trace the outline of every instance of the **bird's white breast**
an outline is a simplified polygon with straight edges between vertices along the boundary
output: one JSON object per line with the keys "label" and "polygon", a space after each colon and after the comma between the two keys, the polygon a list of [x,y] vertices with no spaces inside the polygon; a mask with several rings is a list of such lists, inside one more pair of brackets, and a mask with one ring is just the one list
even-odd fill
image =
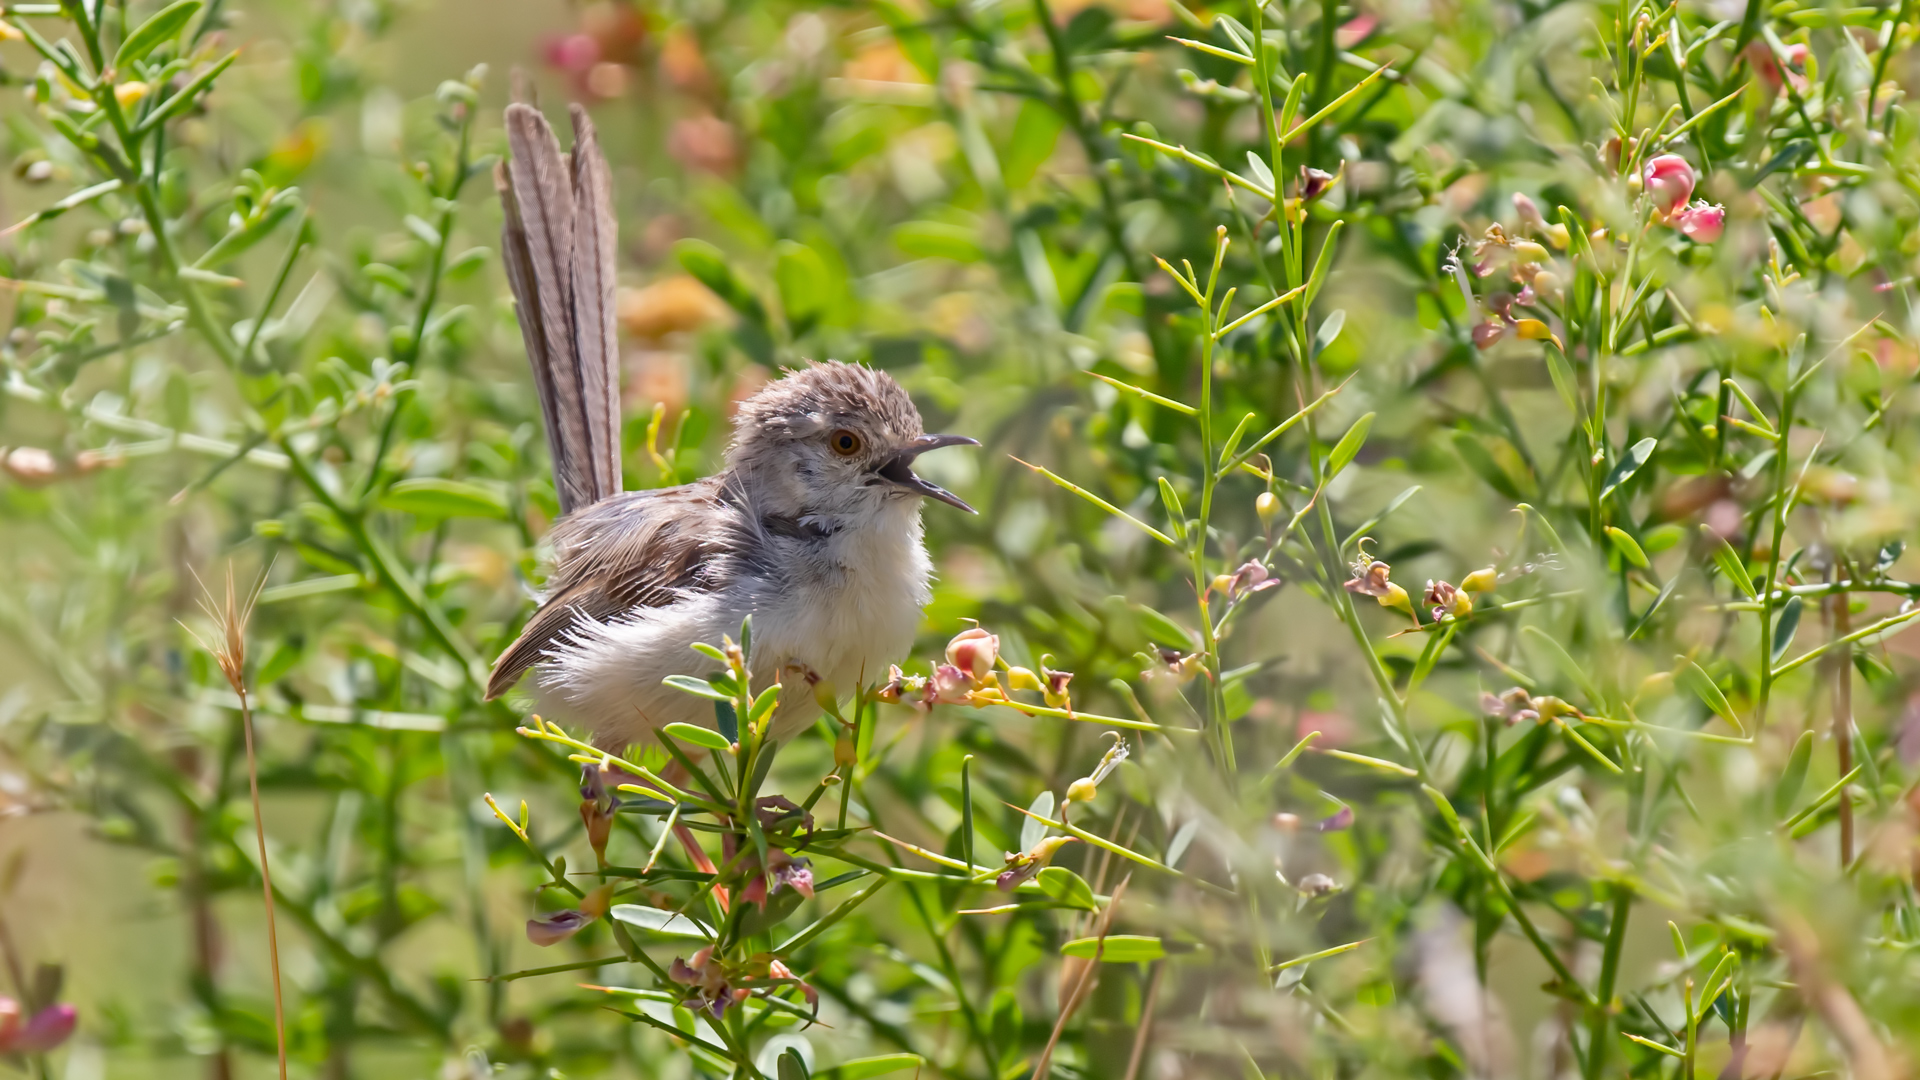
{"label": "bird's white breast", "polygon": [[709,676],[716,663],[691,649],[695,643],[719,644],[723,635],[737,638],[744,617],[753,615],[752,674],[756,690],[778,678],[786,688],[771,728],[775,738],[788,739],[819,714],[805,677],[810,673],[843,694],[886,677],[888,665],[904,660],[914,641],[921,613],[930,598],[931,563],[924,548],[918,505],[906,504],[854,528],[843,528],[826,537],[787,545],[777,574],[763,578],[746,575],[718,591],[686,595],[662,607],[641,608],[612,621],[582,619],[568,640],[551,651],[539,666],[538,697],[546,715],[592,728],[598,744],[613,749],[652,739],[651,730],[675,721],[713,727],[713,703],[661,685],[668,675]]}

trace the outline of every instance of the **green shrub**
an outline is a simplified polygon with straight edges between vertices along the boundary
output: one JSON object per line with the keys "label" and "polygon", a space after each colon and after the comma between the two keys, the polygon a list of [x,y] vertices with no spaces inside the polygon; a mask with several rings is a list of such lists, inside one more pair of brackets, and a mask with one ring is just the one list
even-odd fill
{"label": "green shrub", "polygon": [[[262,1073],[277,1043],[273,986],[284,981],[291,1068],[320,1075],[951,1076],[1904,1076],[1920,1047],[1920,795],[1912,563],[1919,133],[1905,99],[1916,27],[1910,5],[1222,4],[592,4],[550,45],[546,96],[595,99],[622,209],[629,488],[686,483],[716,466],[732,402],[783,367],[830,355],[894,372],[938,429],[980,436],[987,452],[933,468],[983,513],[927,515],[938,589],[904,672],[823,694],[816,729],[776,746],[731,642],[708,642],[717,722],[610,756],[510,699],[482,702],[486,665],[524,620],[556,502],[513,311],[494,263],[503,83],[478,67],[409,104],[382,87],[374,46],[404,14],[381,5],[66,3],[7,7],[6,339],[0,346],[0,628],[1,897],[0,1062],[46,1076],[111,1069]],[[114,913],[160,903],[178,948],[162,963]],[[118,865],[106,844],[144,858],[149,879],[84,896],[80,868]],[[265,850],[284,966],[271,976],[259,894]],[[196,577],[261,581],[206,614]],[[667,837],[690,827],[720,865],[704,871]],[[466,71],[472,57],[406,55],[409,68]],[[74,888],[59,923],[34,883]]]}

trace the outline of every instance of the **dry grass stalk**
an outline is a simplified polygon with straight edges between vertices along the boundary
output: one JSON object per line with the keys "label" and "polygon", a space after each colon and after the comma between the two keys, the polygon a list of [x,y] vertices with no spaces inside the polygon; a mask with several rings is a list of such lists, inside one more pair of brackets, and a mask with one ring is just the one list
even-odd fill
{"label": "dry grass stalk", "polygon": [[1062,1002],[1057,1020],[1048,1042],[1032,1074],[1032,1080],[1046,1080],[1050,1071],[1052,1057],[1073,1014],[1091,990],[1113,919],[1130,882],[1130,874],[1115,887],[1108,904],[1099,919],[1096,934],[1098,940],[1094,954],[1081,971],[1071,991]]}
{"label": "dry grass stalk", "polygon": [[182,622],[182,626],[214,659],[240,703],[252,808],[267,917],[269,956],[272,983],[280,1080],[287,1079],[287,1042],[277,937],[275,905],[261,806],[257,760],[249,697],[245,675],[247,653],[246,630],[267,575],[263,573],[258,583],[243,601],[237,596],[232,564],[227,565],[224,594],[218,601],[202,580],[201,608],[219,631],[211,643]]}

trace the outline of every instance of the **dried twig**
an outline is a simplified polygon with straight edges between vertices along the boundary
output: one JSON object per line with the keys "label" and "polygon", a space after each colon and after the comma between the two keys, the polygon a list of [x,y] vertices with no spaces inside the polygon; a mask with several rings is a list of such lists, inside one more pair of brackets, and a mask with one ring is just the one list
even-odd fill
{"label": "dried twig", "polygon": [[220,632],[212,644],[182,622],[182,626],[215,660],[229,685],[239,700],[246,755],[251,801],[267,917],[269,956],[273,993],[280,1080],[287,1078],[286,1030],[277,939],[275,904],[261,806],[257,760],[249,696],[246,681],[246,630],[268,572],[263,572],[251,593],[242,601],[237,597],[232,566],[228,564],[223,599],[218,602],[202,580],[201,607]]}

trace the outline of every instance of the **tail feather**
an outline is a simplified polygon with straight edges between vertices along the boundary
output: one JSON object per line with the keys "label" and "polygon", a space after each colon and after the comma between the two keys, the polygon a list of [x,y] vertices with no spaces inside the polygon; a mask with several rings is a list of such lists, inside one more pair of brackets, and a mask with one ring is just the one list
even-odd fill
{"label": "tail feather", "polygon": [[620,490],[620,429],[617,354],[613,323],[614,233],[608,172],[590,121],[578,107],[574,108],[575,150],[571,158],[560,151],[558,141],[544,117],[529,104],[513,104],[505,112],[512,160],[495,174],[506,211],[503,238],[504,259],[546,424],[561,511],[565,514]]}
{"label": "tail feather", "polygon": [[575,213],[572,271],[576,347],[583,402],[588,417],[596,484],[601,497],[620,491],[620,396],[615,318],[615,258],[617,225],[611,207],[609,171],[594,128],[584,109],[576,103],[569,110],[575,137],[571,159]]}

